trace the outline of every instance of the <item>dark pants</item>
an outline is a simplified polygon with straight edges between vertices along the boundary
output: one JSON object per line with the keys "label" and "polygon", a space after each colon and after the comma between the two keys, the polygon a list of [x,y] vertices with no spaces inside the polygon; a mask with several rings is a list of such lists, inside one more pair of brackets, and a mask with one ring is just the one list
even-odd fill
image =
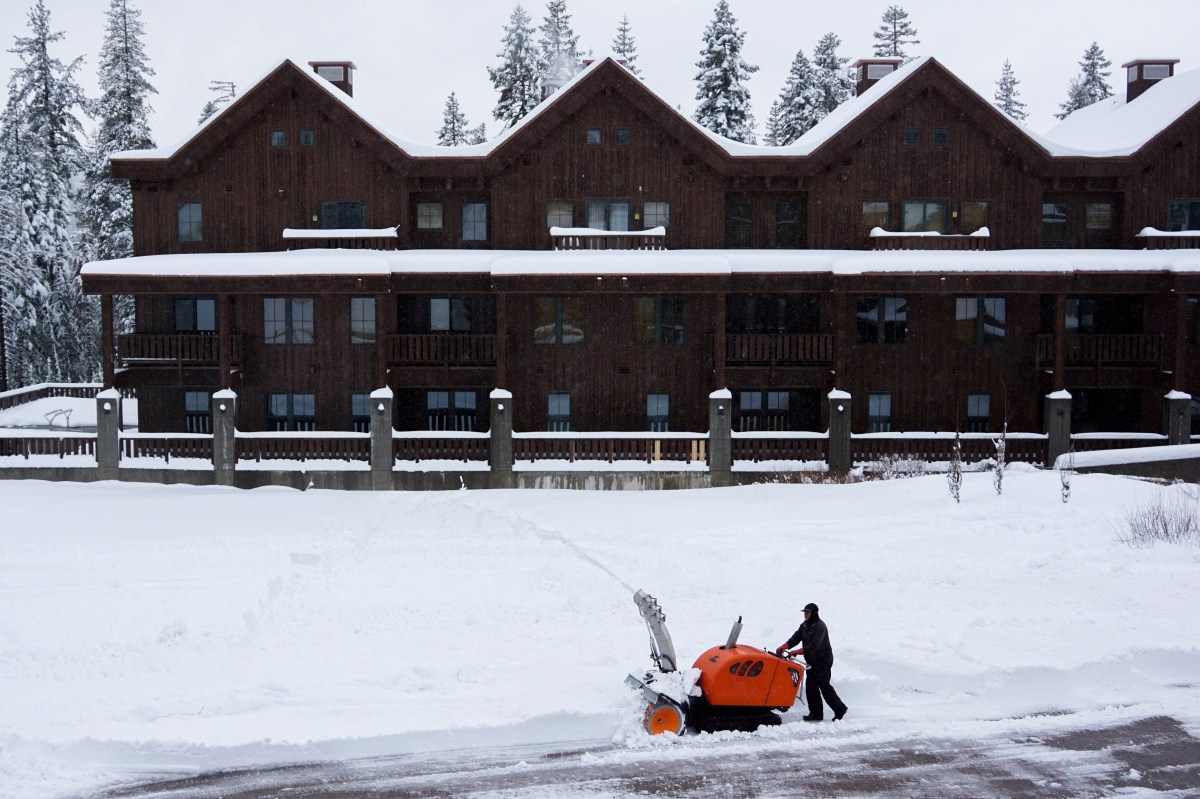
{"label": "dark pants", "polygon": [[822,718],[824,714],[822,695],[836,716],[844,713],[847,707],[840,699],[830,683],[831,677],[832,664],[828,665],[810,665],[807,670],[806,677],[806,699],[810,716],[817,718]]}

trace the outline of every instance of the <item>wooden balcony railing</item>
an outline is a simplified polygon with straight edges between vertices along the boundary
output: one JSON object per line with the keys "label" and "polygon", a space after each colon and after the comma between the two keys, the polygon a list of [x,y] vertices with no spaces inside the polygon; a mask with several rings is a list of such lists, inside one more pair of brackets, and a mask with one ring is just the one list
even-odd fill
{"label": "wooden balcony railing", "polygon": [[585,228],[565,228],[551,227],[550,232],[554,250],[665,250],[665,228],[660,227],[639,231],[608,231]]}
{"label": "wooden balcony railing", "polygon": [[933,250],[974,251],[985,250],[989,248],[990,237],[978,235],[912,235],[879,233],[869,236],[873,247],[876,251],[893,250]]}
{"label": "wooden balcony railing", "polygon": [[[180,333],[172,334],[135,334],[122,334],[118,339],[118,358],[122,363],[137,362],[191,363],[215,364],[220,361],[219,336],[211,334]],[[232,335],[230,339],[231,363],[240,362],[242,354],[242,335]]]}
{"label": "wooden balcony railing", "polygon": [[1168,232],[1160,231],[1152,227],[1143,229],[1135,238],[1143,248],[1151,250],[1180,249],[1189,249],[1200,248],[1200,231],[1186,231]]}
{"label": "wooden balcony railing", "polygon": [[392,334],[387,336],[387,358],[389,363],[409,365],[495,365],[495,334],[430,334]]}
{"label": "wooden balcony railing", "polygon": [[[1162,362],[1162,337],[1157,334],[1068,334],[1065,339],[1065,356],[1067,365],[1099,366],[1114,365],[1134,366],[1139,365],[1160,366]],[[1055,336],[1051,334],[1040,334],[1037,338],[1037,368],[1053,364],[1055,359]]]}
{"label": "wooden balcony railing", "polygon": [[832,362],[834,351],[834,336],[830,334],[727,334],[726,361],[730,363],[750,362],[776,364],[826,363]]}

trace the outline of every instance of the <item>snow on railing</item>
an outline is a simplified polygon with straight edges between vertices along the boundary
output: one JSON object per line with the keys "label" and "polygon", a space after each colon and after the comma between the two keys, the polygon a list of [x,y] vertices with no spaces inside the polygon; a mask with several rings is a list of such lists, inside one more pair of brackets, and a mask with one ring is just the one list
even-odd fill
{"label": "snow on railing", "polygon": [[968,234],[945,234],[935,231],[889,231],[875,226],[868,235],[876,250],[986,250],[990,236],[990,231],[986,226]]}
{"label": "snow on railing", "polygon": [[665,250],[666,228],[662,226],[638,231],[616,231],[596,229],[551,226],[549,232],[554,244],[554,250],[607,250],[611,249],[626,250]]}
{"label": "snow on railing", "polygon": [[285,228],[282,235],[283,239],[331,239],[397,238],[399,226],[376,229],[299,229]]}
{"label": "snow on railing", "polygon": [[1144,240],[1146,249],[1170,249],[1174,248],[1181,249],[1200,248],[1200,230],[1163,231],[1151,226],[1142,229],[1135,237]]}

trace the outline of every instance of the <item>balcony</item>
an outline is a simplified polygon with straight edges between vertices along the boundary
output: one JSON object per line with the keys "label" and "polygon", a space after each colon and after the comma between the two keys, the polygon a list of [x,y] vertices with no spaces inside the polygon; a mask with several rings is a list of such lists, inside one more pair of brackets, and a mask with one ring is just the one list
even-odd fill
{"label": "balcony", "polygon": [[727,334],[726,362],[732,364],[759,364],[782,365],[832,362],[834,351],[834,336],[830,334],[748,334]]}
{"label": "balcony", "polygon": [[887,231],[876,227],[868,234],[875,251],[916,250],[967,251],[980,251],[989,249],[990,235],[987,228],[982,228],[974,233],[966,235],[945,235],[934,232],[911,233]]}
{"label": "balcony", "polygon": [[[157,334],[153,333],[122,334],[118,338],[118,360],[123,365],[162,365],[166,366],[210,364],[215,365],[220,362],[219,338],[216,334],[190,333]],[[229,336],[230,363],[239,363],[242,356],[242,335]]]}
{"label": "balcony", "polygon": [[1182,249],[1189,249],[1200,248],[1200,231],[1161,231],[1149,226],[1135,236],[1143,248],[1151,250]]}
{"label": "balcony", "polygon": [[564,251],[583,250],[666,250],[665,242],[666,230],[662,227],[639,231],[610,231],[587,228],[570,228],[550,227],[550,234],[554,250]]}
{"label": "balcony", "polygon": [[430,334],[391,334],[386,337],[388,363],[409,366],[495,366],[495,334],[464,334],[434,333]]}
{"label": "balcony", "polygon": [[[1108,366],[1147,366],[1160,367],[1162,362],[1162,336],[1155,334],[1070,334],[1065,337],[1065,357],[1067,366],[1103,367]],[[1037,335],[1037,368],[1052,367],[1055,361],[1055,336],[1051,334]]]}

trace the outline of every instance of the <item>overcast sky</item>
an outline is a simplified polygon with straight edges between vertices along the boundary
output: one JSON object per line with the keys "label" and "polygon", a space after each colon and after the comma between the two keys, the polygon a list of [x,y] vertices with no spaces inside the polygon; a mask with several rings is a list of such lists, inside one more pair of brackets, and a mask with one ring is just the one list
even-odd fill
{"label": "overcast sky", "polygon": [[[131,0],[143,11],[148,55],[156,71],[153,128],[159,146],[172,145],[191,134],[212,80],[233,80],[242,91],[287,57],[305,66],[309,60],[351,60],[356,63],[355,96],[398,135],[419,143],[435,143],[445,100],[455,90],[471,125],[487,122],[490,136],[500,131],[491,114],[496,98],[485,68],[496,65],[503,28],[516,4],[505,0],[165,0]],[[1139,57],[1179,58],[1178,72],[1200,68],[1200,1],[1192,0],[908,0],[902,3],[922,40],[909,54],[934,56],[989,100],[1005,59],[1011,59],[1034,131],[1048,130],[1086,47],[1095,39],[1113,63],[1110,85],[1122,94],[1125,78],[1119,64]],[[662,0],[622,4],[609,0],[567,0],[581,48],[607,55],[621,15],[628,14],[640,55],[638,63],[650,88],[689,116],[695,108],[695,72],[704,30],[713,15],[714,0]],[[808,55],[821,35],[832,30],[844,41],[840,53],[853,59],[871,55],[872,37],[888,1],[728,0],[746,38],[744,57],[761,68],[749,82],[760,131],[798,47]],[[109,0],[45,0],[54,29],[66,34],[53,53],[64,62],[83,54],[82,84],[91,95],[96,92],[95,67]],[[0,62],[6,79],[14,66],[13,37],[27,35],[30,0],[4,0],[0,5],[0,33],[6,46]],[[545,0],[529,0],[524,7],[538,25],[545,15]]]}

